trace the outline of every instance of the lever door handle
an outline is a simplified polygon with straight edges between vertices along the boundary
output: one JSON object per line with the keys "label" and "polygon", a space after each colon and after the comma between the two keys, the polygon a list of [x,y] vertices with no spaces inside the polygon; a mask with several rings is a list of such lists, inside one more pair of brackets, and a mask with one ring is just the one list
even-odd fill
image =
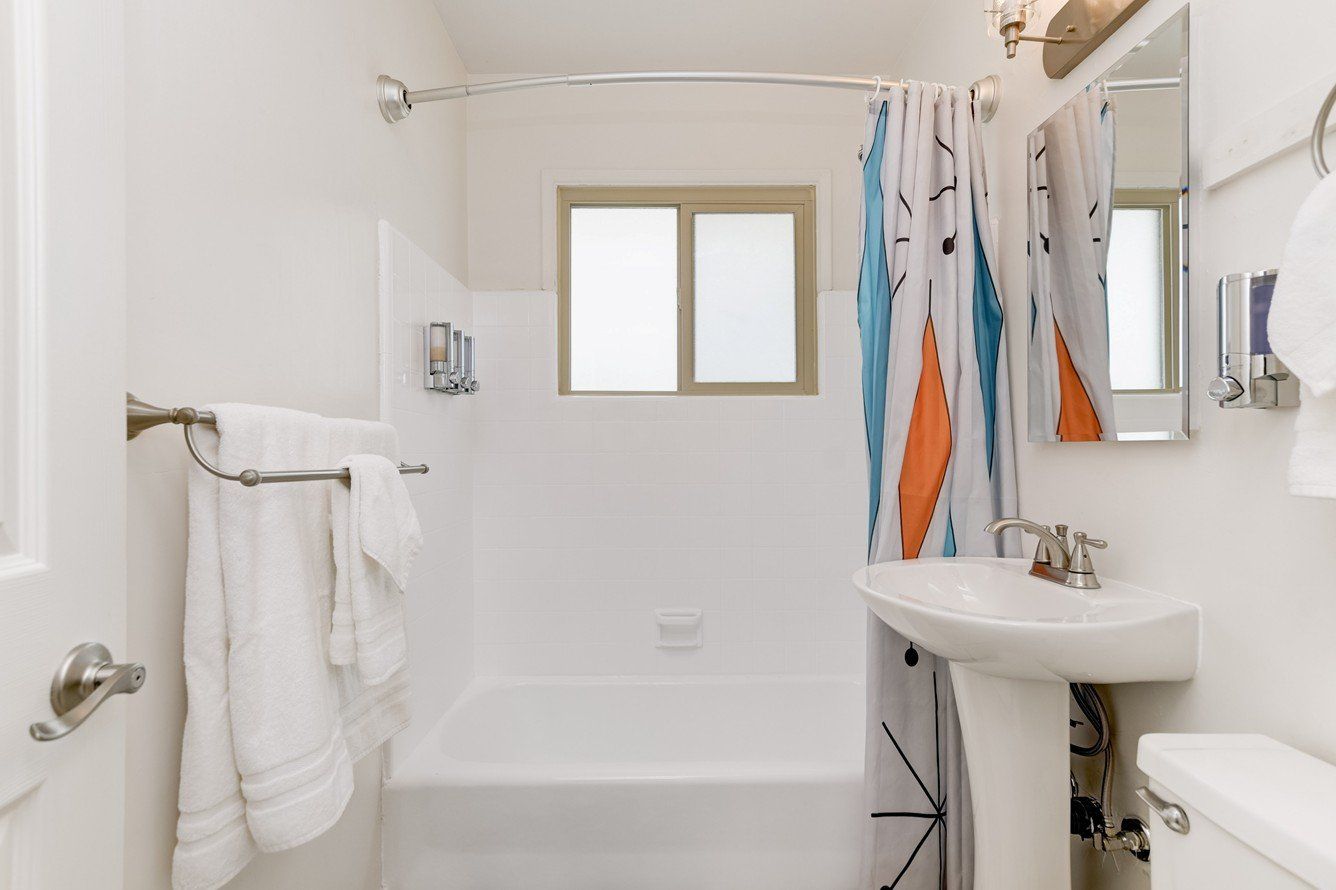
{"label": "lever door handle", "polygon": [[1177,833],[1185,835],[1189,833],[1190,826],[1187,814],[1180,806],[1166,801],[1147,787],[1136,788],[1136,795],[1148,805],[1150,809],[1158,815],[1169,829]]}
{"label": "lever door handle", "polygon": [[50,741],[61,738],[76,729],[111,696],[122,693],[133,694],[145,683],[146,669],[141,663],[113,664],[110,650],[98,643],[86,643],[71,649],[56,671],[51,688],[51,705],[57,715],[56,719],[30,724],[29,733],[36,741]]}

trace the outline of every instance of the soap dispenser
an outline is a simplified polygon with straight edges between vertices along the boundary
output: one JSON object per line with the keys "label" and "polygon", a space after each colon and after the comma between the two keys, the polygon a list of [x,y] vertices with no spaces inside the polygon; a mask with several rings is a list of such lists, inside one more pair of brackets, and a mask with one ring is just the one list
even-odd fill
{"label": "soap dispenser", "polygon": [[1208,383],[1207,394],[1223,408],[1260,408],[1293,407],[1298,405],[1298,380],[1271,350],[1267,330],[1267,320],[1278,274],[1277,269],[1228,275],[1220,280],[1218,289],[1219,373]]}

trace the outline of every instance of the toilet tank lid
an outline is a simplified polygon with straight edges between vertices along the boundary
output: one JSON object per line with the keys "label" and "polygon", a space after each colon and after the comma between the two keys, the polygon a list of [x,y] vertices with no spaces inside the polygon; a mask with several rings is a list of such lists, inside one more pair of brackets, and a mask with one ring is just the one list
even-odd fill
{"label": "toilet tank lid", "polygon": [[1167,799],[1187,805],[1250,847],[1311,884],[1336,888],[1336,845],[1332,845],[1332,827],[1336,825],[1336,767],[1263,735],[1239,734],[1147,734],[1139,740],[1137,766],[1163,788]]}

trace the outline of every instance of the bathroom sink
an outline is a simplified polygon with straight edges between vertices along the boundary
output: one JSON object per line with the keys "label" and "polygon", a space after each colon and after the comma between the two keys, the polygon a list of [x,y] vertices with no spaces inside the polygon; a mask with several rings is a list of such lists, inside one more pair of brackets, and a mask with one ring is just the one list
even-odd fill
{"label": "bathroom sink", "polygon": [[1104,577],[1100,590],[1077,590],[1029,575],[1029,559],[937,558],[883,563],[860,569],[853,581],[866,603],[885,623],[925,649],[984,674],[1021,679],[1098,683],[1186,680],[1196,671],[1199,616],[1198,607]]}
{"label": "bathroom sink", "polygon": [[941,558],[882,563],[858,570],[852,582],[876,616],[915,644],[948,660],[969,774],[975,838],[975,890],[1070,890],[1068,682],[1111,683],[1189,680],[1195,672],[1199,648],[1199,611],[1196,606],[1103,577],[1100,589],[1080,590],[1029,575],[1029,559]]}

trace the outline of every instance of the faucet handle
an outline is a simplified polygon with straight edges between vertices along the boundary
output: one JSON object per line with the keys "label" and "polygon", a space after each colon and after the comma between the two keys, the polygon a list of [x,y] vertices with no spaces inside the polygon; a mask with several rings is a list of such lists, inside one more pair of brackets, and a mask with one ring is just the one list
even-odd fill
{"label": "faucet handle", "polygon": [[1100,539],[1089,538],[1085,532],[1077,532],[1072,536],[1076,545],[1083,545],[1099,549],[1107,549],[1108,545],[1107,541]]}
{"label": "faucet handle", "polygon": [[1098,589],[1100,586],[1095,575],[1088,548],[1105,549],[1109,546],[1106,540],[1089,538],[1084,532],[1076,532],[1073,536],[1069,568],[1068,586],[1078,587],[1084,589]]}

